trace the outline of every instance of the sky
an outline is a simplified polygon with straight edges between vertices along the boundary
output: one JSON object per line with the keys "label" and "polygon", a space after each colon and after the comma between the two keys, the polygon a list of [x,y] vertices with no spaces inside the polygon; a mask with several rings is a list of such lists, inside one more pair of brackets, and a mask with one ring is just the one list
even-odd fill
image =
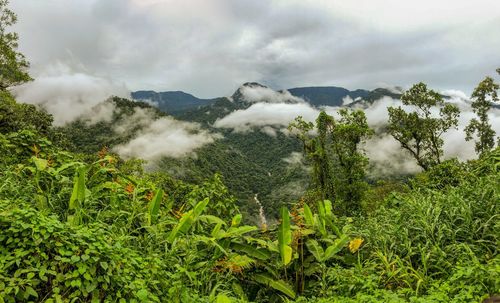
{"label": "sky", "polygon": [[495,69],[500,67],[500,0],[421,0],[417,1],[383,0],[116,0],[11,0],[11,7],[18,15],[18,23],[14,29],[20,36],[19,50],[25,54],[31,63],[32,77],[52,80],[77,78],[97,83],[101,82],[122,92],[146,89],[161,91],[182,90],[203,98],[231,95],[243,82],[255,81],[277,89],[305,86],[341,86],[350,89],[371,89],[383,86],[397,86],[408,87],[421,80],[437,90],[461,90],[468,95],[485,75],[495,75]]}

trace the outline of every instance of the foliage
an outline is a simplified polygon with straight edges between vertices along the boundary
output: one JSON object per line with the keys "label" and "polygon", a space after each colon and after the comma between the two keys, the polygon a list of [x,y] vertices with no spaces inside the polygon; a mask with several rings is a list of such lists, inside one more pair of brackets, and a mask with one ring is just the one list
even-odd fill
{"label": "foliage", "polygon": [[18,42],[18,35],[14,32],[7,32],[8,28],[17,22],[17,15],[7,7],[9,0],[0,0],[0,91],[4,91],[9,87],[23,83],[31,80],[31,78],[26,71],[29,65],[23,54],[17,52]]}
{"label": "foliage", "polygon": [[168,277],[164,271],[163,264],[153,255],[144,258],[136,251],[124,247],[106,231],[106,225],[94,224],[88,227],[75,227],[60,221],[55,216],[45,216],[25,203],[14,205],[7,201],[1,201],[0,226],[2,230],[0,237],[0,296],[4,302],[34,301],[59,302],[68,300],[88,298],[95,302],[104,301],[116,301],[122,298],[152,302],[159,301],[158,297],[167,286]]}
{"label": "foliage", "polygon": [[1,155],[0,192],[0,293],[5,302],[67,301],[76,298],[82,301],[191,302],[284,301],[291,300],[317,302],[381,301],[410,302],[464,302],[476,300],[498,291],[498,198],[499,148],[466,165],[455,160],[443,162],[417,177],[409,189],[390,194],[381,190],[378,199],[386,199],[369,216],[349,218],[335,216],[332,202],[324,200],[314,203],[301,202],[281,209],[281,223],[264,231],[254,226],[242,225],[242,216],[219,175],[196,185],[185,184],[161,173],[147,174],[134,162],[124,162],[105,150],[92,157],[67,152],[32,130],[2,134],[0,142]]}
{"label": "foliage", "polygon": [[[478,160],[462,163],[457,160],[440,161],[440,133],[455,124],[457,111],[444,105],[441,113],[445,118],[430,118],[430,104],[442,105],[439,96],[418,84],[404,98],[408,104],[415,104],[424,114],[400,114],[428,129],[409,139],[421,138],[427,151],[423,152],[421,162],[429,167],[406,185],[381,183],[373,187],[362,200],[357,191],[365,190],[364,169],[367,161],[357,145],[371,133],[362,112],[341,111],[339,120],[322,113],[314,125],[298,119],[294,125],[315,168],[315,177],[321,196],[335,198],[334,203],[327,199],[309,199],[283,205],[279,210],[281,222],[264,229],[248,225],[220,175],[198,169],[202,180],[196,184],[185,183],[161,172],[149,173],[142,170],[142,160],[124,161],[101,146],[114,140],[106,129],[93,128],[93,134],[104,134],[93,141],[74,125],[65,130],[67,135],[89,141],[97,154],[71,152],[50,140],[53,132],[48,114],[39,118],[14,100],[8,93],[1,92],[0,155],[0,302],[291,302],[462,302],[477,302],[500,291],[500,260],[498,256],[500,228],[499,212],[500,148],[482,154]],[[125,109],[115,113],[116,119],[129,118],[136,105],[128,101],[114,98],[113,102]],[[219,165],[232,165],[226,153],[218,156]],[[255,159],[271,166],[266,157],[245,155],[242,159]],[[247,142],[249,153],[255,152],[259,137],[254,135],[255,142]],[[288,155],[296,142],[283,140]],[[370,214],[349,211],[361,207],[361,200]],[[9,112],[20,117],[19,121],[9,119]],[[0,1],[0,7],[5,8],[6,1]],[[7,21],[13,18],[7,11]],[[273,173],[283,171],[276,167]]]}
{"label": "foliage", "polygon": [[472,94],[472,107],[474,112],[478,117],[478,119],[473,118],[469,123],[465,129],[466,135],[466,140],[472,140],[473,134],[477,133],[478,140],[475,145],[475,149],[478,154],[482,154],[491,150],[495,144],[495,133],[489,122],[488,113],[493,103],[499,101],[497,91],[500,87],[491,77],[487,77],[482,81],[481,81]]}
{"label": "foliage", "polygon": [[17,103],[9,92],[7,91],[0,90],[0,133],[6,133],[20,131],[24,129],[32,129],[46,136],[51,134],[51,130],[50,130],[53,119],[50,115],[43,110],[38,109],[33,105],[21,103]]}
{"label": "foliage", "polygon": [[[336,120],[331,116],[327,115],[324,111],[320,113],[316,121],[316,125],[305,121],[300,116],[291,124],[288,129],[298,131],[297,135],[303,144],[304,153],[312,161],[313,169],[312,175],[316,188],[323,199],[332,199],[338,212],[342,214],[350,214],[360,210],[361,204],[367,185],[364,179],[368,160],[360,150],[359,145],[373,133],[367,124],[365,114],[361,111],[353,111],[342,108],[339,112],[340,118]],[[313,135],[313,129],[317,133]]]}
{"label": "foliage", "polygon": [[[441,162],[443,141],[442,134],[452,127],[456,127],[458,123],[459,110],[457,106],[444,102],[442,96],[438,93],[430,89],[423,83],[418,83],[403,94],[401,98],[403,105],[410,107],[409,113],[401,107],[388,107],[389,121],[388,131],[415,159],[418,165],[425,170]],[[439,114],[439,118],[435,118],[432,111],[433,107],[440,107]]]}

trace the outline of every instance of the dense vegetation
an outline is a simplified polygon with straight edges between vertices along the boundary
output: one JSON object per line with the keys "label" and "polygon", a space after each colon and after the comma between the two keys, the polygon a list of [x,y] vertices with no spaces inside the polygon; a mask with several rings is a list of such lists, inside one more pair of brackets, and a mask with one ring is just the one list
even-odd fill
{"label": "dense vegetation", "polygon": [[1,139],[0,218],[0,296],[5,302],[24,301],[65,301],[75,297],[80,301],[114,301],[120,298],[139,301],[189,302],[232,301],[276,301],[296,299],[300,302],[379,302],[472,302],[499,291],[498,215],[500,148],[486,154],[479,160],[467,163],[446,161],[415,177],[405,190],[387,195],[382,192],[370,196],[378,203],[374,210],[355,217],[336,216],[331,201],[298,202],[280,210],[281,223],[266,230],[241,224],[242,217],[233,198],[217,176],[195,186],[174,180],[162,173],[146,174],[135,161],[125,162],[103,150],[96,155],[70,153],[54,145],[33,126],[12,132],[2,131]]}
{"label": "dense vegetation", "polygon": [[[104,148],[96,152],[70,150],[74,133],[51,126],[52,116],[34,107],[18,103],[7,90],[1,88],[0,99],[0,302],[353,302],[476,302],[500,292],[499,223],[500,148],[490,144],[489,135],[480,146],[478,160],[463,162],[454,159],[426,161],[426,170],[404,184],[382,183],[371,187],[363,181],[366,158],[356,145],[370,133],[362,112],[345,110],[337,120],[321,112],[316,125],[304,125],[302,136],[307,157],[316,168],[311,171],[311,188],[303,197],[276,210],[280,223],[259,227],[246,224],[233,196],[219,174],[203,176],[205,181],[194,184],[176,179],[164,172],[144,172],[141,160],[124,161]],[[107,138],[113,141],[113,136],[98,126],[93,129],[98,146]],[[413,144],[436,133],[429,130],[407,140],[405,144]],[[415,118],[412,123],[431,127],[440,121]],[[18,67],[23,74],[24,59],[18,55]],[[136,105],[116,99],[125,109]],[[4,12],[6,1],[0,1],[0,7]],[[307,132],[315,127],[319,130],[316,134]],[[436,151],[435,145],[421,147]]]}
{"label": "dense vegetation", "polygon": [[[255,209],[254,195],[258,194],[264,205],[266,213],[269,217],[276,217],[281,205],[292,202],[300,198],[308,185],[308,174],[302,165],[291,165],[283,160],[293,152],[301,152],[301,143],[294,138],[278,132],[272,137],[257,130],[245,133],[233,132],[229,130],[214,129],[211,125],[217,118],[221,118],[229,111],[241,108],[247,104],[230,102],[225,98],[220,98],[212,105],[182,114],[178,118],[199,123],[205,128],[221,134],[222,138],[197,150],[195,156],[187,156],[181,159],[165,157],[156,164],[159,170],[167,172],[171,176],[195,183],[200,182],[217,172],[223,176],[224,182],[235,196],[243,213],[248,214],[246,219],[256,222],[257,213]],[[67,139],[66,143],[69,150],[90,153],[96,153],[105,146],[109,148],[127,142],[140,131],[140,126],[134,128],[123,134],[118,134],[113,130],[115,125],[123,124],[133,118],[134,109],[147,109],[152,120],[167,115],[153,106],[144,103],[115,97],[105,101],[113,104],[116,109],[111,120],[107,121],[100,121],[92,125],[83,118],[56,129]],[[282,190],[276,191],[277,187]]]}

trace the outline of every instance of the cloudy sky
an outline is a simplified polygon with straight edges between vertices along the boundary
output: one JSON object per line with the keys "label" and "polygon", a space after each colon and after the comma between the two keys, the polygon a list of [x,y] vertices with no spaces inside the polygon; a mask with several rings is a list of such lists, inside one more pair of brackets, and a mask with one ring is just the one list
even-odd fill
{"label": "cloudy sky", "polygon": [[277,89],[313,85],[335,85],[352,89],[394,85],[406,87],[420,80],[439,90],[457,89],[470,93],[475,85],[486,75],[493,75],[495,68],[500,67],[500,0],[494,0],[378,0],[104,0],[11,0],[11,6],[18,15],[19,21],[15,29],[20,35],[20,50],[27,55],[32,64],[32,74],[36,77],[64,77],[64,73],[95,79],[103,79],[122,89],[184,90],[201,97],[212,97],[231,94],[242,82],[257,81]]}

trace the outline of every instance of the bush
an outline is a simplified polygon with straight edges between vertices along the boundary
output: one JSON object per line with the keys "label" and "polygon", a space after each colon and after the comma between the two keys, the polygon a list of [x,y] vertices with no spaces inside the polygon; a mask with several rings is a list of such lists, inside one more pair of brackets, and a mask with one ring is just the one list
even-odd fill
{"label": "bush", "polygon": [[95,224],[88,227],[76,227],[60,222],[55,216],[44,216],[24,203],[18,206],[4,200],[0,204],[0,275],[0,296],[5,302],[36,301],[69,301],[78,297],[81,301],[115,302],[121,299],[140,301],[156,302],[168,285],[168,279],[160,259],[153,255],[143,257],[133,250],[124,247],[106,232],[106,226]]}

